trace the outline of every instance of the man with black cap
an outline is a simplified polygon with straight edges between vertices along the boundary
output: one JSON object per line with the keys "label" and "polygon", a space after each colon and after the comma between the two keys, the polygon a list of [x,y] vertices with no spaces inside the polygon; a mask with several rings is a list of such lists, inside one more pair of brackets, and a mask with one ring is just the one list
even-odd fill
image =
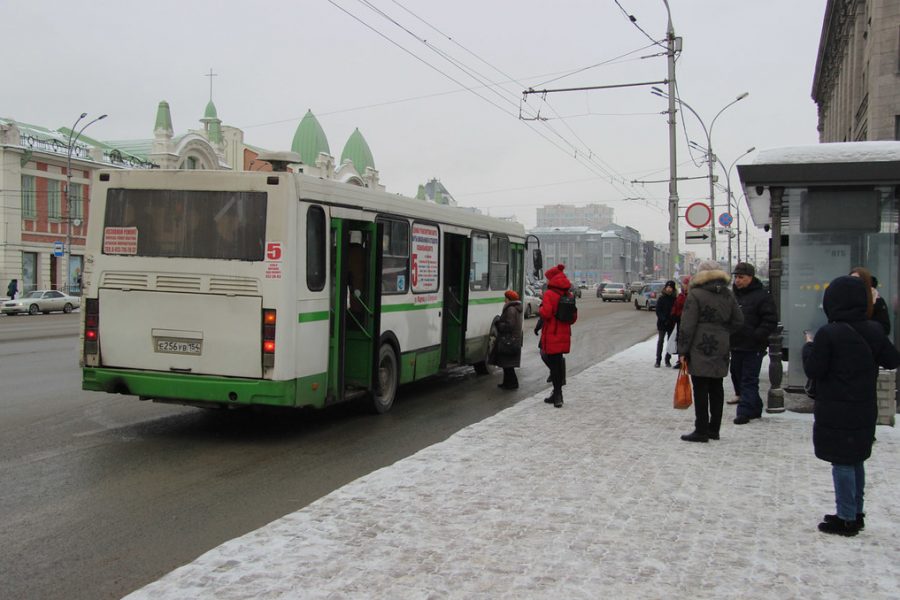
{"label": "man with black cap", "polygon": [[774,301],[759,279],[755,277],[755,267],[751,264],[742,262],[737,264],[733,272],[733,292],[744,316],[744,323],[741,329],[730,336],[731,359],[730,372],[735,392],[739,398],[736,417],[733,422],[738,425],[747,424],[752,419],[761,418],[763,406],[759,391],[759,374],[768,343],[768,338],[777,329],[778,315]]}

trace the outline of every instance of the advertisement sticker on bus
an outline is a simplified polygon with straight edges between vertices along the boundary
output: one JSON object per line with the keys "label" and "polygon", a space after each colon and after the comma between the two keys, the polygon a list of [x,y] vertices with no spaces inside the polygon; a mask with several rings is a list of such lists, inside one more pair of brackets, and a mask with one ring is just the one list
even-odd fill
{"label": "advertisement sticker on bus", "polygon": [[282,246],[281,242],[267,242],[265,255],[267,264],[265,274],[265,279],[282,279],[282,271],[280,263],[283,257]]}
{"label": "advertisement sticker on bus", "polygon": [[137,227],[105,227],[104,231],[103,246],[103,254],[136,255],[138,246],[138,231]]}
{"label": "advertisement sticker on bus", "polygon": [[412,230],[411,273],[412,290],[414,293],[433,292],[438,288],[439,235],[437,226],[414,223]]}

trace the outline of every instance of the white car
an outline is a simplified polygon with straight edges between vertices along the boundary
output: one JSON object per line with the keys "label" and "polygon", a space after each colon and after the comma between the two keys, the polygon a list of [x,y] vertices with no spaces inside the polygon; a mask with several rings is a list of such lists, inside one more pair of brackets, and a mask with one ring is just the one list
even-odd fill
{"label": "white car", "polygon": [[526,288],[522,301],[523,304],[524,318],[529,318],[533,316],[537,316],[541,303],[541,298],[532,288]]}
{"label": "white car", "polygon": [[80,306],[80,298],[67,295],[57,290],[36,290],[27,293],[17,299],[4,301],[0,307],[0,312],[7,315],[49,313],[53,311],[61,311],[68,314]]}

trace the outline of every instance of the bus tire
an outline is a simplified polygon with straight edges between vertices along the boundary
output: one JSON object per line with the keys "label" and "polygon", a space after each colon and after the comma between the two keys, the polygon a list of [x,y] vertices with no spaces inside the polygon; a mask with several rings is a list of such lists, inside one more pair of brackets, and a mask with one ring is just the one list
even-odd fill
{"label": "bus tire", "polygon": [[489,355],[489,347],[486,351],[484,360],[472,364],[472,365],[477,375],[489,375],[493,370],[493,365],[488,361]]}
{"label": "bus tire", "polygon": [[399,384],[399,362],[392,346],[388,343],[382,343],[379,349],[377,365],[376,386],[371,395],[371,407],[374,413],[383,414],[391,410]]}

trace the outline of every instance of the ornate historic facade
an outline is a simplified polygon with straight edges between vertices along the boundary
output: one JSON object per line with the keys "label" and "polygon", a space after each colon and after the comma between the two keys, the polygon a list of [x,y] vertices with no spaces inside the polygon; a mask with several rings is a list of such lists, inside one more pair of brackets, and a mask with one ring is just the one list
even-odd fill
{"label": "ornate historic facade", "polygon": [[[90,186],[94,171],[103,168],[148,168],[216,170],[271,170],[271,166],[257,157],[268,150],[245,144],[242,130],[223,124],[211,99],[200,121],[202,128],[175,135],[169,103],[162,101],[158,105],[152,138],[134,140],[102,141],[76,134],[67,128],[51,129],[0,117],[0,189],[3,195],[0,210],[0,276],[4,290],[9,279],[17,278],[21,292],[37,289],[61,289],[78,294],[87,225],[90,215]],[[325,134],[312,112],[308,112],[296,130],[291,147],[302,159],[291,168],[316,176],[383,190],[370,147],[359,130],[354,130],[344,147],[339,165],[331,154]],[[71,161],[71,178],[67,170]],[[70,179],[71,189],[65,189]]]}
{"label": "ornate historic facade", "polygon": [[827,0],[826,8],[812,90],[812,98],[817,103],[819,120],[818,127],[820,142],[876,141],[900,139],[900,0]]}

